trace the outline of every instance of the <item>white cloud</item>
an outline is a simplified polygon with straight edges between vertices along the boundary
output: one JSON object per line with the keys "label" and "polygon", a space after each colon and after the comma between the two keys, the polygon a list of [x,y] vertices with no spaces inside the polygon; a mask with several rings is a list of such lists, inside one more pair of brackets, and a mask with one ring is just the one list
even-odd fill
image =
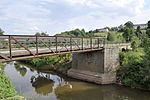
{"label": "white cloud", "polygon": [[145,0],[61,0],[61,2],[57,0],[9,0],[5,0],[1,2],[0,7],[0,27],[5,31],[9,33],[10,32],[17,34],[28,34],[30,33],[35,34],[35,32],[41,32],[41,31],[50,33],[50,35],[67,30],[71,30],[77,28],[84,28],[87,30],[103,27],[108,26],[114,26],[118,25],[123,24],[127,21],[130,20],[136,23],[144,23],[148,20],[150,16],[148,15],[150,11],[150,10],[146,9],[147,10],[143,9],[145,2]]}
{"label": "white cloud", "polygon": [[63,0],[70,3],[71,4],[82,4],[82,5],[88,1],[86,0]]}
{"label": "white cloud", "polygon": [[99,8],[97,7],[104,9],[116,9],[118,10],[123,9],[132,14],[140,14],[141,12],[141,8],[142,8],[144,4],[144,0],[64,0],[66,1],[73,5],[83,5],[94,8]]}
{"label": "white cloud", "polygon": [[40,29],[36,26],[34,26],[30,28],[32,31],[37,31],[37,33]]}

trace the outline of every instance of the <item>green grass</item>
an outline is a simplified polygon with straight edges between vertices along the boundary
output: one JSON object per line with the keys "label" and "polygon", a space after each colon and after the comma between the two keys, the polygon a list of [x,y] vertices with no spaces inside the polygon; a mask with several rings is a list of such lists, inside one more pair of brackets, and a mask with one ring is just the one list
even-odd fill
{"label": "green grass", "polygon": [[107,38],[108,33],[116,33],[117,36],[122,36],[123,32],[111,31],[109,32],[98,33],[94,33],[94,34],[96,37],[100,37]]}
{"label": "green grass", "polygon": [[146,32],[146,30],[142,30],[141,29],[142,33]]}
{"label": "green grass", "polygon": [[[4,73],[2,64],[0,62],[0,99],[4,99],[18,95],[17,94],[17,93],[14,88],[14,87],[11,82],[9,78],[5,76],[5,73]],[[11,99],[14,100],[16,99]]]}

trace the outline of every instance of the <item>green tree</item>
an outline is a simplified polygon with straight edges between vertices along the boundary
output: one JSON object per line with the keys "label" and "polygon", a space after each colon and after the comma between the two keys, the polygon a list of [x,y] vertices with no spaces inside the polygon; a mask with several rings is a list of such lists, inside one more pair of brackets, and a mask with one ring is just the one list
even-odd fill
{"label": "green tree", "polygon": [[132,37],[133,35],[134,37],[135,32],[133,28],[125,27],[124,30],[123,37],[125,38],[126,42],[130,42]]}
{"label": "green tree", "polygon": [[146,33],[150,38],[150,21],[148,21],[148,27]]}
{"label": "green tree", "polygon": [[124,27],[122,26],[124,25],[120,25],[118,28],[119,33],[120,32],[123,32]]}
{"label": "green tree", "polygon": [[131,41],[131,46],[133,50],[135,50],[139,47],[141,42],[140,41],[138,37],[136,36],[132,36]]}
{"label": "green tree", "polygon": [[104,27],[110,31],[111,30],[110,27]]}
{"label": "green tree", "polygon": [[74,29],[76,30],[67,31],[60,33],[62,34],[58,34],[55,36],[63,36],[76,37],[89,37],[93,35],[92,32],[92,31],[86,33],[84,29],[80,30],[81,29]]}
{"label": "green tree", "polygon": [[148,37],[147,37],[144,42],[144,50],[150,60],[150,38]]}
{"label": "green tree", "polygon": [[130,39],[130,30],[127,26],[126,28],[125,26],[123,36],[128,43]]}
{"label": "green tree", "polygon": [[35,35],[36,36],[40,36],[41,35],[38,31]]}
{"label": "green tree", "polygon": [[4,35],[4,31],[0,28],[0,35]]}
{"label": "green tree", "polygon": [[124,25],[129,28],[133,28],[133,24],[134,25],[131,21],[129,21],[124,24]]}
{"label": "green tree", "polygon": [[111,29],[109,30],[114,31],[118,31],[118,27],[111,27]]}
{"label": "green tree", "polygon": [[47,36],[49,35],[45,32],[43,32],[41,33],[37,32],[35,35],[36,36]]}
{"label": "green tree", "polygon": [[148,36],[146,33],[147,32],[142,32],[142,34],[140,36],[141,43],[141,47],[144,47],[145,43],[145,41]]}
{"label": "green tree", "polygon": [[150,21],[148,21],[148,28],[150,28]]}
{"label": "green tree", "polygon": [[107,40],[110,41],[116,41],[117,37],[116,33],[112,32],[113,33],[108,33]]}
{"label": "green tree", "polygon": [[136,35],[139,39],[141,34],[142,34],[140,26],[138,26],[136,30]]}
{"label": "green tree", "polygon": [[41,36],[47,36],[49,35],[45,32],[43,32],[42,31]]}

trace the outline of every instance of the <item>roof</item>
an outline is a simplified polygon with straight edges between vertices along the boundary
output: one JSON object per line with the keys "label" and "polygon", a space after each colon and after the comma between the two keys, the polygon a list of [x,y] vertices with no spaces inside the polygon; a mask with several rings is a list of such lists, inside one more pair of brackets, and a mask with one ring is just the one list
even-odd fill
{"label": "roof", "polygon": [[146,24],[134,24],[134,26],[144,26],[148,24]]}

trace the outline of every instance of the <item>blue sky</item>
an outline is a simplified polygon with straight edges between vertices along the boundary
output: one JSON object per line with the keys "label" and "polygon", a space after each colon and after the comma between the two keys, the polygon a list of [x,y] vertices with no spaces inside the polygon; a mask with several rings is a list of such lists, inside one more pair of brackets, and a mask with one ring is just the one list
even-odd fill
{"label": "blue sky", "polygon": [[134,23],[136,24],[143,23],[147,23],[148,20],[150,20],[150,0],[1,0],[0,5],[0,27],[4,30],[6,34],[28,34],[32,35],[36,33],[37,32],[48,32],[50,36],[64,31],[71,30],[78,28],[82,29],[83,28],[87,31],[98,28],[102,28],[106,26],[112,27],[113,26],[118,26],[130,20]]}

